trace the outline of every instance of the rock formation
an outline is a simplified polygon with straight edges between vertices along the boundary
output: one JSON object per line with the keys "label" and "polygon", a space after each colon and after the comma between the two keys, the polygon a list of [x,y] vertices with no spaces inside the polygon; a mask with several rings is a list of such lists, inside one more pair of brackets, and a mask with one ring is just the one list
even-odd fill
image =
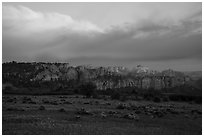
{"label": "rock formation", "polygon": [[[77,67],[72,66],[67,63],[14,63],[16,64],[10,63],[3,63],[3,80],[7,81],[12,78],[15,78],[21,80],[28,80],[33,82],[38,81],[44,82],[47,81],[64,81],[65,83],[71,81],[76,81],[79,83],[87,82],[91,82],[95,84],[98,90],[103,90],[116,88],[129,87],[136,87],[146,89],[153,88],[155,89],[170,88],[175,86],[184,84],[188,78],[181,72],[174,71],[169,69],[170,70],[165,70],[161,72],[151,70],[150,71],[148,67],[144,67],[140,65],[131,70],[124,67],[103,67],[81,66],[75,66]],[[14,67],[16,68],[11,68]],[[23,67],[23,72],[22,70]]]}

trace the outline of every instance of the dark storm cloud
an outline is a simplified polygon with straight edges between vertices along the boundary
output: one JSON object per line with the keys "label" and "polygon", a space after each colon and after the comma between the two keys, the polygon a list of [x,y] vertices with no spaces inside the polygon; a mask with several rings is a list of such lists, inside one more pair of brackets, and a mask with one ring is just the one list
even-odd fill
{"label": "dark storm cloud", "polygon": [[3,43],[2,47],[3,51],[3,61],[16,60],[25,61],[23,60],[38,61],[65,61],[70,60],[84,64],[89,63],[93,63],[97,64],[99,62],[110,64],[114,63],[127,65],[133,62],[149,62],[151,61],[156,62],[160,61],[165,62],[176,60],[190,60],[188,61],[196,60],[201,61],[202,55],[202,28],[201,8],[194,11],[182,10],[173,16],[171,11],[163,9],[164,13],[160,11],[157,15],[148,13],[148,18],[134,18],[135,22],[126,23],[119,25],[113,25],[106,28],[100,28],[100,26],[88,21],[78,21],[67,15],[63,15],[58,13],[47,13],[37,12],[25,7],[4,6],[3,9]]}

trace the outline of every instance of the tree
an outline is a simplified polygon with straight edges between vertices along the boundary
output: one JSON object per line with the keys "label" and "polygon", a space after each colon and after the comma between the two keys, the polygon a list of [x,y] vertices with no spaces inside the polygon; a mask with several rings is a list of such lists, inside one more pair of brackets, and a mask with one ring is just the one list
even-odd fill
{"label": "tree", "polygon": [[88,82],[87,83],[83,83],[83,84],[79,86],[80,92],[82,94],[87,96],[85,97],[89,97],[87,98],[91,97],[96,88],[96,85],[92,84],[94,83]]}

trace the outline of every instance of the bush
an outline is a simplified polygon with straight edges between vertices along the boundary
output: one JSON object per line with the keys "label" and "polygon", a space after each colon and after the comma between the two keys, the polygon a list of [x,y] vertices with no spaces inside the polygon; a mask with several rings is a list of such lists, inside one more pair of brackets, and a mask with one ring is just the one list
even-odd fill
{"label": "bush", "polygon": [[12,108],[7,108],[7,111],[26,111],[24,109],[20,108],[14,108],[10,107]]}
{"label": "bush", "polygon": [[120,99],[120,101],[124,102],[127,101],[127,96],[121,96]]}
{"label": "bush", "polygon": [[162,95],[162,94],[160,90],[156,90],[151,88],[147,90],[144,90],[141,94],[142,97],[146,100],[153,100],[154,102],[154,99],[158,97],[158,98],[163,96]]}
{"label": "bush", "polygon": [[177,94],[173,94],[169,96],[169,99],[172,101],[179,101],[188,102],[192,102],[192,101],[196,103],[201,104],[202,102],[202,96],[197,96],[187,95]]}
{"label": "bush", "polygon": [[79,93],[79,90],[78,89],[74,89],[74,93],[77,94]]}
{"label": "bush", "polygon": [[64,108],[60,108],[62,109],[59,109],[59,112],[66,112]]}
{"label": "bush", "polygon": [[130,108],[125,104],[120,104],[115,108],[118,109],[125,109]]}
{"label": "bush", "polygon": [[195,103],[200,104],[202,104],[202,97],[196,97],[195,102]]}
{"label": "bush", "polygon": [[120,94],[117,92],[113,92],[115,93],[111,94],[111,99],[114,100],[114,99],[119,100],[120,98]]}
{"label": "bush", "polygon": [[87,83],[83,83],[83,84],[79,86],[80,93],[84,95],[88,98],[90,98],[94,91],[95,91],[96,87],[97,86],[90,82]]}
{"label": "bush", "polygon": [[45,110],[45,107],[44,106],[40,106],[39,109],[40,110]]}
{"label": "bush", "polygon": [[92,97],[97,99],[100,98],[98,93],[95,91],[92,93]]}
{"label": "bush", "polygon": [[168,102],[169,100],[169,98],[168,97],[164,97],[163,100],[164,102]]}
{"label": "bush", "polygon": [[134,88],[131,93],[131,94],[136,95],[138,95],[138,93]]}
{"label": "bush", "polygon": [[180,99],[178,95],[170,95],[169,98],[171,101],[179,101]]}
{"label": "bush", "polygon": [[157,103],[161,102],[161,99],[158,97],[154,97],[153,101]]}

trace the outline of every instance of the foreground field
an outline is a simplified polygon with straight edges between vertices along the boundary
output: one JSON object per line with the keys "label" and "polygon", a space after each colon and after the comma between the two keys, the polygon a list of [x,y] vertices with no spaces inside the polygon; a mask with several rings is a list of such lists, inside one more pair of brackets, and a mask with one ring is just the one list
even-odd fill
{"label": "foreground field", "polygon": [[27,96],[3,95],[3,114],[2,119],[3,125],[2,130],[4,135],[13,134],[45,134],[43,135],[50,134],[82,134],[86,135],[91,134],[113,134],[117,135],[124,134],[197,134],[202,134],[202,106],[198,104],[168,102],[156,103],[144,101],[131,101],[121,102],[116,100],[104,99],[89,99],[82,96],[75,95],[73,96]]}

